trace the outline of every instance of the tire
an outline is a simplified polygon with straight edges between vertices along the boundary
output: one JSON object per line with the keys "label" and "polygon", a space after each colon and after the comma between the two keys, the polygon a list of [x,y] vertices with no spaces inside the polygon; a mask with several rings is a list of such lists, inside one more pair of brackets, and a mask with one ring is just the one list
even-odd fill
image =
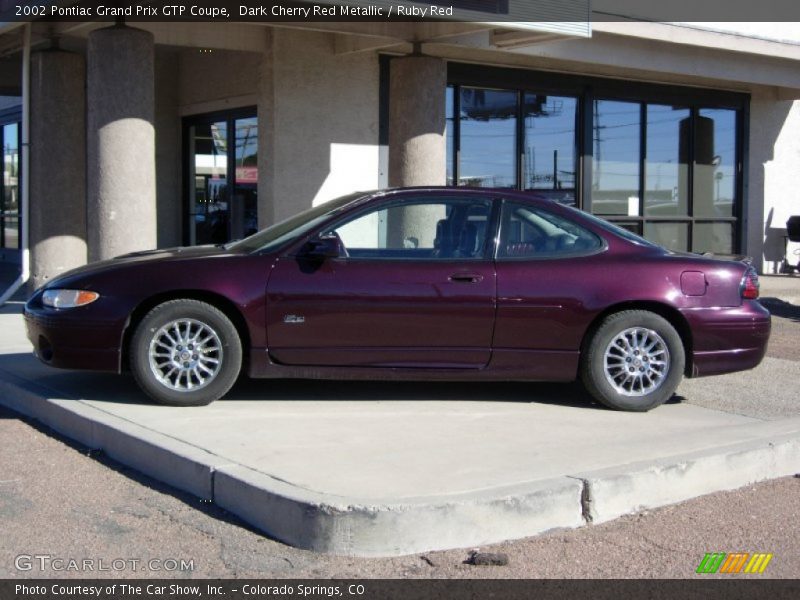
{"label": "tire", "polygon": [[682,378],[685,366],[685,351],[682,340],[673,326],[663,317],[645,310],[629,310],[609,315],[594,332],[584,350],[581,363],[581,378],[586,388],[597,401],[612,409],[639,412],[647,411],[662,404],[671,397]]}
{"label": "tire", "polygon": [[206,405],[226,394],[238,377],[242,362],[242,345],[236,328],[225,314],[212,305],[194,299],[176,299],[160,304],[147,313],[135,330],[130,347],[130,366],[135,379],[142,390],[158,403],[173,406],[199,406]]}

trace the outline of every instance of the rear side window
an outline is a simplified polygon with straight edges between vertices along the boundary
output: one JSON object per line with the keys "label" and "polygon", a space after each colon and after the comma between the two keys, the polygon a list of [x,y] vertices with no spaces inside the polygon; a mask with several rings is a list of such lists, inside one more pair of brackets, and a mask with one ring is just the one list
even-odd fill
{"label": "rear side window", "polygon": [[497,254],[498,258],[512,259],[525,258],[551,258],[590,254],[600,250],[603,246],[602,239],[573,221],[529,205],[505,201],[503,205],[500,236]]}

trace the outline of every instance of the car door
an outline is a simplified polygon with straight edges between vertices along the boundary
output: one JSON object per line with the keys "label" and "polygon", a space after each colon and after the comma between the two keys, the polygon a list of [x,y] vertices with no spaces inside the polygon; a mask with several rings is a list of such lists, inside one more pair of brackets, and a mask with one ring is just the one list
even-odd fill
{"label": "car door", "polygon": [[476,195],[450,196],[433,195],[382,199],[318,232],[325,237],[339,236],[340,256],[310,260],[299,252],[278,259],[267,287],[267,335],[271,360],[288,365],[395,367],[472,369],[484,367],[490,359],[495,307],[495,273],[488,242],[493,200]]}
{"label": "car door", "polygon": [[570,219],[532,203],[503,200],[501,214],[496,259],[498,304],[496,325],[493,345],[497,361],[518,359],[528,363],[530,374],[552,375],[552,365],[576,359],[582,338],[590,321],[596,315],[597,281],[603,279],[597,275],[603,272],[605,243],[602,239]]}

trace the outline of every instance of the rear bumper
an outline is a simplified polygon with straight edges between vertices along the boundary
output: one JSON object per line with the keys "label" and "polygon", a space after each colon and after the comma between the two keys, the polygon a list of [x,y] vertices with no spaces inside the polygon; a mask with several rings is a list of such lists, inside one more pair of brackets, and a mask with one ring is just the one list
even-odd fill
{"label": "rear bumper", "polygon": [[771,328],[771,320],[769,312],[756,301],[744,301],[741,307],[692,309],[683,311],[693,333],[693,345],[691,371],[691,376],[696,377],[720,374],[751,369],[757,366],[766,354]]}
{"label": "rear bumper", "polygon": [[26,307],[24,314],[27,336],[34,348],[35,355],[44,363],[54,367],[72,369],[119,372],[120,368],[120,349],[121,329],[119,323],[75,318],[44,309],[33,309]]}

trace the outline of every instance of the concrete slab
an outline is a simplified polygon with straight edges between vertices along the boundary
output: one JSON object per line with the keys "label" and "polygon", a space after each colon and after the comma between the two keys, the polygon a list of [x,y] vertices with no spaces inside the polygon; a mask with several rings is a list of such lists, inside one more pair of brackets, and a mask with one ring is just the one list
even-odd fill
{"label": "concrete slab", "polygon": [[[574,385],[241,381],[226,399],[201,408],[176,408],[151,405],[129,377],[60,371],[39,364],[23,339],[20,315],[0,314],[0,403],[30,415],[93,448],[100,448],[122,463],[216,503],[278,539],[307,549],[340,554],[378,556],[484,544],[608,519],[637,510],[800,471],[800,417],[769,420],[677,402],[643,415],[600,410]],[[774,371],[784,387],[794,389],[798,367]]]}

